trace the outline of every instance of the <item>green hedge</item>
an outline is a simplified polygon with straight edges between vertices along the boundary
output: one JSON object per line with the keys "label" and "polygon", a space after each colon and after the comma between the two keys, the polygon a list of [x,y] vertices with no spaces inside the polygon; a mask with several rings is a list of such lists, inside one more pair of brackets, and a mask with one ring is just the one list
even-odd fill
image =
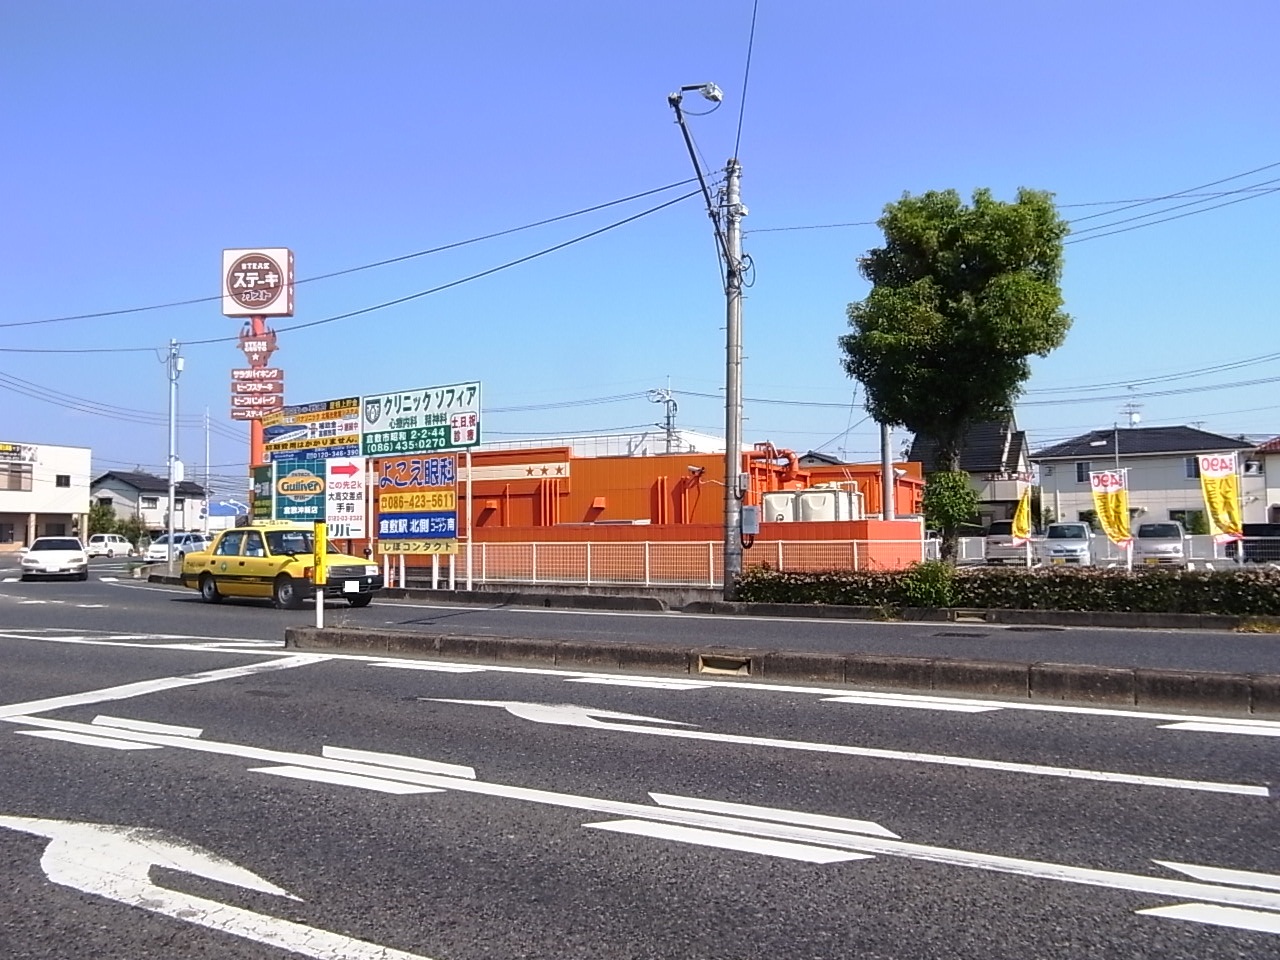
{"label": "green hedge", "polygon": [[749,602],[824,604],[898,608],[927,606],[1075,611],[1199,613],[1234,615],[1280,615],[1280,570],[1270,567],[1205,571],[1096,569],[1092,568],[957,568],[941,562],[925,562],[901,571],[780,572],[764,568],[749,568],[738,581],[738,599]]}

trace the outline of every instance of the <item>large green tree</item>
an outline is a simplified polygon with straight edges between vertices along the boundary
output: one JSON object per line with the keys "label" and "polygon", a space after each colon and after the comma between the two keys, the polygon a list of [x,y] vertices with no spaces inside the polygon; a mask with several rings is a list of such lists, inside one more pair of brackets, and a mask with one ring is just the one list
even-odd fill
{"label": "large green tree", "polygon": [[1050,193],[1023,188],[1012,203],[994,200],[989,190],[976,190],[969,206],[952,190],[908,196],[888,205],[879,221],[885,245],[872,249],[859,262],[861,274],[873,285],[868,297],[847,307],[850,332],[839,339],[845,371],[865,387],[867,410],[877,422],[903,427],[935,441],[941,467],[956,472],[967,426],[1007,415],[1030,372],[1028,357],[1045,355],[1062,344],[1070,325],[1059,288],[1067,223],[1059,217]]}
{"label": "large green tree", "polygon": [[1030,373],[1029,357],[1046,355],[1062,343],[1072,321],[1064,311],[1060,286],[1064,239],[1069,230],[1048,193],[1023,188],[1012,203],[994,200],[989,190],[977,190],[967,206],[955,190],[909,195],[887,206],[877,223],[884,235],[884,245],[870,250],[859,262],[860,272],[873,286],[866,299],[847,306],[849,332],[840,338],[844,370],[864,386],[867,410],[878,423],[904,427],[935,442],[941,470],[927,479],[926,498],[943,520],[943,557],[955,557],[957,518],[970,500],[962,495],[969,477],[959,472],[960,448],[969,425],[1007,416]]}

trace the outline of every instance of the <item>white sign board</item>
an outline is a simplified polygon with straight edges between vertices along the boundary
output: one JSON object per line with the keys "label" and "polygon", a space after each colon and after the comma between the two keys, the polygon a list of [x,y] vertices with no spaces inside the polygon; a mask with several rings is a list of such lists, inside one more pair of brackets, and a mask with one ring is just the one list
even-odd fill
{"label": "white sign board", "polygon": [[368,456],[390,456],[472,448],[480,444],[481,384],[474,381],[362,397],[363,440],[361,452]]}
{"label": "white sign board", "polygon": [[326,507],[327,535],[330,540],[343,539],[365,539],[367,527],[366,462],[364,457],[334,457],[326,460]]}

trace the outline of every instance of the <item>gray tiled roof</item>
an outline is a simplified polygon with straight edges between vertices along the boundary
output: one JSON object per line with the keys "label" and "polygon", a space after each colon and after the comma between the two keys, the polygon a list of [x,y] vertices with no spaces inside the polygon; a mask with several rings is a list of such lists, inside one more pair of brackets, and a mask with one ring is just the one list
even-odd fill
{"label": "gray tiled roof", "polygon": [[1232,438],[1184,426],[1107,429],[1097,430],[1042,449],[1031,455],[1031,461],[1099,459],[1116,453],[1115,443],[1118,436],[1119,456],[1193,454],[1237,450],[1253,449],[1255,445],[1247,440]]}
{"label": "gray tiled roof", "polygon": [[[142,471],[110,471],[91,481],[91,490],[110,478],[114,479],[143,493],[159,493],[167,495],[168,489],[168,479]],[[175,485],[175,494],[185,497],[204,498],[206,493],[203,487],[191,481],[183,481]]]}
{"label": "gray tiled roof", "polygon": [[[959,467],[963,471],[982,474],[1012,472],[1018,469],[1019,455],[1026,447],[1025,432],[1016,429],[1015,424],[1010,420],[999,422],[984,422],[971,425],[962,442]],[[937,445],[932,439],[918,434],[913,439],[906,460],[921,462],[926,474],[939,470]]]}

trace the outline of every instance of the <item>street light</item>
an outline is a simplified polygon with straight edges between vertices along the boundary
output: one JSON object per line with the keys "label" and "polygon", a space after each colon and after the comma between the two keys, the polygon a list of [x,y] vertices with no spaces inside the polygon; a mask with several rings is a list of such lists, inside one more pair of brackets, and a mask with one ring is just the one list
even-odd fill
{"label": "street light", "polygon": [[741,246],[741,220],[748,213],[740,198],[741,167],[736,157],[728,159],[725,169],[725,183],[720,206],[713,202],[688,129],[682,104],[684,93],[694,91],[718,106],[723,101],[723,92],[713,83],[686,85],[668,96],[668,102],[674,111],[707,206],[724,266],[724,281],[726,297],[726,428],[723,560],[724,598],[734,600],[737,577],[742,573],[743,551],[741,528],[742,500],[746,493],[745,476],[742,472],[742,358],[741,317],[744,262]]}

